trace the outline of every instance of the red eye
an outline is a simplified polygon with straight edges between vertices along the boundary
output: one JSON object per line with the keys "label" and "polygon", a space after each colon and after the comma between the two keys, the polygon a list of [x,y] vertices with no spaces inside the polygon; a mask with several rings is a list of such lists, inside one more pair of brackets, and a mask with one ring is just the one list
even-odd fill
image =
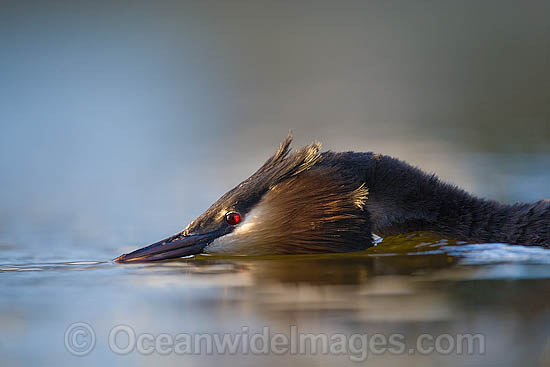
{"label": "red eye", "polygon": [[242,219],[240,214],[235,212],[229,212],[231,213],[227,213],[225,217],[226,218],[226,222],[231,225],[235,225],[241,222],[241,218]]}

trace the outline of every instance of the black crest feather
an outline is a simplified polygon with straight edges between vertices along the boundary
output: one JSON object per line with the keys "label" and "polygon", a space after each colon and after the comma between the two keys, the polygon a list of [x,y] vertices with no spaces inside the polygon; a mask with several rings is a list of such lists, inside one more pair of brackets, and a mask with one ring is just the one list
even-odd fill
{"label": "black crest feather", "polygon": [[251,182],[255,182],[259,180],[263,181],[266,185],[265,189],[269,189],[284,180],[300,173],[310,168],[318,162],[321,156],[319,152],[321,145],[317,142],[308,145],[293,153],[290,152],[290,146],[292,142],[292,135],[289,133],[287,137],[282,141],[277,151],[262,165],[258,171],[240,185]]}
{"label": "black crest feather", "polygon": [[183,233],[199,230],[208,230],[208,227],[221,220],[220,213],[232,210],[242,212],[247,212],[249,208],[258,202],[265,192],[278,184],[311,168],[321,159],[320,144],[316,142],[306,146],[292,153],[290,149],[292,141],[292,136],[290,132],[287,137],[283,140],[275,153],[250,177],[225,194],[200,216],[185,229]]}

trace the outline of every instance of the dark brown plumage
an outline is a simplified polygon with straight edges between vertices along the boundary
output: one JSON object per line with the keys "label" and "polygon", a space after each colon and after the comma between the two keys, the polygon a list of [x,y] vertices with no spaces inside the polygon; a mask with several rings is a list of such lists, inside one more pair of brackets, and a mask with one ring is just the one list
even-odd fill
{"label": "dark brown plumage", "polygon": [[[508,205],[477,198],[454,186],[442,182],[434,175],[430,175],[397,159],[377,154],[348,152],[341,153],[329,152],[319,153],[319,144],[312,144],[290,154],[290,134],[277,151],[257,172],[224,195],[180,233],[164,240],[116,259],[120,262],[156,260],[198,253],[275,254],[341,252],[362,250],[372,246],[372,233],[385,236],[415,231],[431,231],[441,235],[471,242],[503,242],[511,244],[536,245],[550,248],[550,199],[533,203]],[[245,219],[235,226],[226,221],[226,213],[237,212]]]}
{"label": "dark brown plumage", "polygon": [[457,239],[472,242],[503,242],[511,244],[536,245],[550,248],[550,200],[543,200],[533,203],[508,205],[476,197],[455,186],[442,182],[434,175],[427,174],[412,166],[395,158],[369,153],[336,153],[328,152],[323,155],[327,162],[333,160],[346,167],[366,182],[370,194],[367,206],[374,233],[385,236],[421,230],[430,231]]}

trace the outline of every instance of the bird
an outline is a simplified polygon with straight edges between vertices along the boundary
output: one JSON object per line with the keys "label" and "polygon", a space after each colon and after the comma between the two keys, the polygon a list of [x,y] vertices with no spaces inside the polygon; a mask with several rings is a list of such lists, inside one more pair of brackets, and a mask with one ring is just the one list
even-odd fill
{"label": "bird", "polygon": [[374,246],[373,234],[383,237],[418,231],[428,231],[443,236],[472,243],[496,242],[550,248],[550,199],[529,203],[505,204],[476,197],[461,189],[396,158],[372,152],[320,152],[320,144],[316,142],[291,152],[292,134],[288,134],[276,151],[255,173],[222,196],[182,231],[165,239],[114,259],[117,263],[143,262],[183,257],[196,254],[245,255],[314,254],[362,251]]}

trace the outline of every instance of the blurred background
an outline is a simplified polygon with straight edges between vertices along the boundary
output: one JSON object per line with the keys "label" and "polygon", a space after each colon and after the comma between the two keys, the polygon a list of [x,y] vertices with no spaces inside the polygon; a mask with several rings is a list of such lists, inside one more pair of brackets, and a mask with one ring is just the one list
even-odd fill
{"label": "blurred background", "polygon": [[295,147],[319,139],[325,149],[371,151],[397,156],[481,196],[510,202],[550,197],[550,34],[548,1],[333,1],[2,1],[0,7],[0,241],[48,247],[48,256],[86,258],[92,246],[94,256],[112,257],[119,247],[132,248],[178,231],[223,193],[253,172],[271,153],[290,129],[295,133]]}
{"label": "blurred background", "polygon": [[[510,202],[550,198],[550,1],[542,0],[290,1],[160,1],[0,0],[0,357],[3,365],[202,365],[357,365],[339,356],[168,356],[116,355],[106,347],[110,328],[117,324],[131,325],[138,333],[237,332],[246,324],[256,331],[266,324],[284,331],[295,324],[307,332],[405,333],[412,341],[418,333],[483,333],[487,338],[486,356],[374,356],[366,362],[378,366],[549,366],[550,357],[549,250],[494,244],[465,246],[422,235],[386,240],[374,252],[352,255],[250,259],[199,258],[156,264],[122,266],[105,261],[181,230],[222,194],[250,175],[268,158],[291,129],[297,146],[320,140],[324,149],[370,151],[396,156],[482,197]],[[97,334],[97,347],[85,358],[72,356],[63,344],[66,330],[73,322],[88,322]],[[456,265],[470,251],[477,266]]]}

